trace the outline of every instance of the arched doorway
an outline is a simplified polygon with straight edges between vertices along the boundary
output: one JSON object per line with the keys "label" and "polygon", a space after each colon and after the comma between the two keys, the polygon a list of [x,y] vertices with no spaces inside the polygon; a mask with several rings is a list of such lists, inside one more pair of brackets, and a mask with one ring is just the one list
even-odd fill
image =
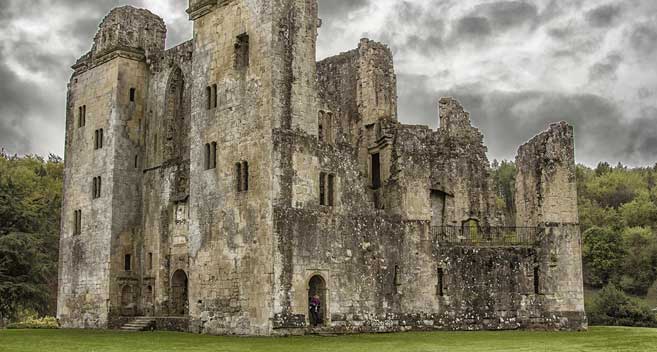
{"label": "arched doorway", "polygon": [[[323,277],[319,275],[315,275],[310,279],[308,289],[308,303],[309,309],[308,320],[311,326],[322,326],[325,324],[327,315],[327,293],[326,283]],[[318,314],[314,314],[311,308],[311,302],[314,296],[318,296],[320,303]]]}
{"label": "arched doorway", "polygon": [[171,309],[170,313],[175,316],[186,316],[188,313],[188,279],[186,274],[183,270],[179,270],[174,273],[171,282]]}

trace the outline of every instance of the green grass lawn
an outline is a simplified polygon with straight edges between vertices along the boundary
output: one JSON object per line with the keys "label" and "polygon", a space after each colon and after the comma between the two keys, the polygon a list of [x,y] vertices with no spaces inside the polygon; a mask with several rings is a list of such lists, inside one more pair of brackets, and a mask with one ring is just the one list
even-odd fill
{"label": "green grass lawn", "polygon": [[0,352],[28,352],[32,351],[63,352],[168,351],[221,352],[235,351],[300,352],[321,351],[332,352],[371,351],[380,352],[403,351],[547,351],[657,351],[657,329],[619,328],[595,327],[588,332],[575,333],[515,332],[461,332],[453,333],[449,332],[360,335],[333,337],[253,338],[217,337],[177,333],[158,332],[150,333],[128,333],[112,331],[48,330],[0,330]]}

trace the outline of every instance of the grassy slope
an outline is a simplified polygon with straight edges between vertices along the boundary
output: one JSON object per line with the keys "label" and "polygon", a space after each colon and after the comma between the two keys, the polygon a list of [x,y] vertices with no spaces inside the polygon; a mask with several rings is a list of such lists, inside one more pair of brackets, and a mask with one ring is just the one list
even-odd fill
{"label": "grassy slope", "polygon": [[38,351],[57,352],[61,351],[72,352],[167,351],[222,352],[243,351],[256,352],[260,351],[277,352],[330,352],[373,351],[380,352],[403,351],[451,351],[594,351],[598,352],[611,351],[657,351],[657,329],[619,328],[596,327],[585,333],[502,332],[452,333],[417,333],[349,336],[331,338],[313,337],[275,338],[253,338],[215,337],[187,334],[158,332],[154,333],[128,333],[103,331],[51,330],[8,330],[0,331],[0,352],[25,352]]}

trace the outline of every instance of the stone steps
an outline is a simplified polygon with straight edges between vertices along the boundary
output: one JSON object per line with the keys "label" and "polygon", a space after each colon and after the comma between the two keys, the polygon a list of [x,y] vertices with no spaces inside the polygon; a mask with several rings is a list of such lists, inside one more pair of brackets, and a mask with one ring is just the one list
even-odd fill
{"label": "stone steps", "polygon": [[155,324],[155,320],[145,317],[139,317],[127,323],[120,328],[121,331],[125,331],[134,332],[151,330],[151,329]]}

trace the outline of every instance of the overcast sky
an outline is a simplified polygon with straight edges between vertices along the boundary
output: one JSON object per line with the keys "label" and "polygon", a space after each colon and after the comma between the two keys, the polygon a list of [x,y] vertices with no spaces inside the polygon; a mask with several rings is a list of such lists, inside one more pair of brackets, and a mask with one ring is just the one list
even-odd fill
{"label": "overcast sky", "polygon": [[[636,165],[654,165],[657,161],[657,0],[520,0],[506,1],[482,0],[320,0],[320,16],[323,20],[318,47],[318,60],[354,48],[362,36],[389,44],[394,53],[399,85],[399,115],[403,123],[437,125],[437,101],[440,96],[455,96],[471,112],[474,123],[484,131],[490,159],[513,159],[519,145],[547,127],[549,122],[567,120],[577,128],[577,161],[592,165],[601,160]],[[127,4],[145,7],[164,18],[169,29],[168,48],[191,38],[191,25],[185,13],[187,0],[2,0],[0,7],[0,145],[12,153],[63,154],[66,86],[71,73],[70,65],[89,49],[99,22],[112,7]]]}

